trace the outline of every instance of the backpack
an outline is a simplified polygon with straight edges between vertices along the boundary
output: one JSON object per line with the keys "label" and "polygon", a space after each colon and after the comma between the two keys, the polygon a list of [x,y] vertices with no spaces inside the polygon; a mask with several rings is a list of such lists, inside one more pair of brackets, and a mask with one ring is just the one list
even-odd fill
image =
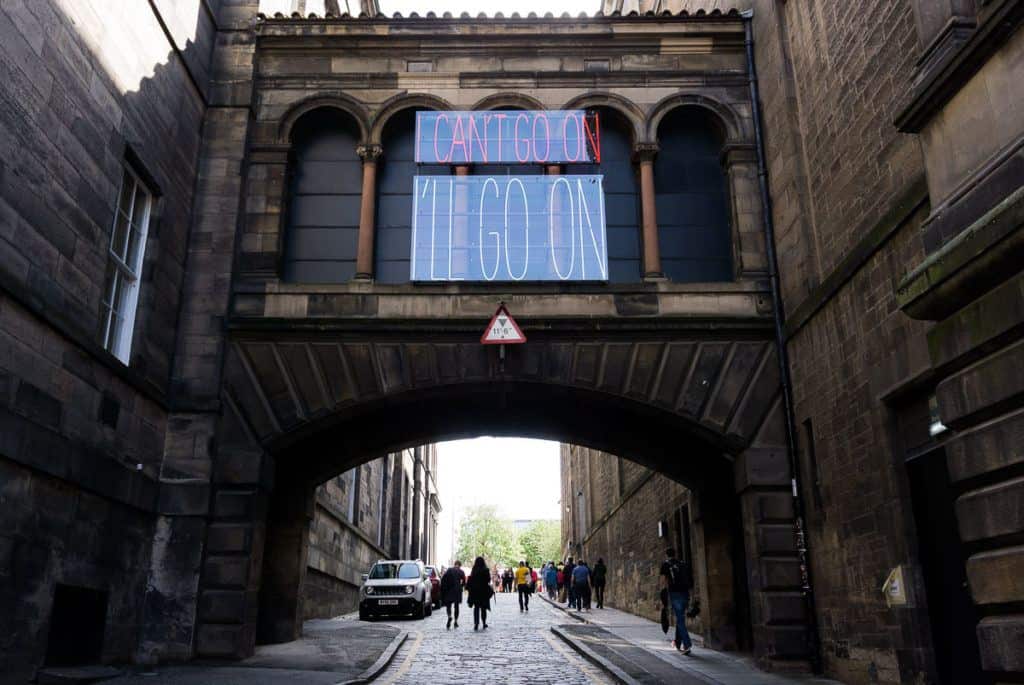
{"label": "backpack", "polygon": [[667,562],[667,568],[670,592],[686,592],[693,587],[693,576],[691,566],[687,563],[678,559],[674,559]]}

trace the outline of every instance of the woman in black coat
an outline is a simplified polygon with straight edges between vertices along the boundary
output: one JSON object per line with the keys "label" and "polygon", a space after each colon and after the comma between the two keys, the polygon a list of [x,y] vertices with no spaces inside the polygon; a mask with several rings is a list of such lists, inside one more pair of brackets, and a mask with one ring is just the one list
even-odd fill
{"label": "woman in black coat", "polygon": [[466,585],[468,592],[468,604],[474,608],[474,630],[478,630],[482,618],[483,628],[487,629],[487,612],[490,608],[490,601],[493,591],[491,584],[491,575],[483,557],[477,557]]}
{"label": "woman in black coat", "polygon": [[453,567],[446,570],[441,579],[440,584],[441,601],[445,607],[448,615],[446,629],[450,629],[452,625],[452,608],[454,605],[454,625],[458,629],[459,608],[461,604],[464,588],[466,584],[466,577],[461,568],[461,562],[456,560]]}

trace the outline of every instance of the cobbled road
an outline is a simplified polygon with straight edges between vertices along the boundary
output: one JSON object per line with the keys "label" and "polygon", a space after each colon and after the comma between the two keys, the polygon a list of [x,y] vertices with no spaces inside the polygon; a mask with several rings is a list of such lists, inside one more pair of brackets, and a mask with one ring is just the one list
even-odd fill
{"label": "cobbled road", "polygon": [[595,666],[586,661],[551,632],[551,626],[571,623],[572,619],[534,596],[528,613],[520,613],[516,594],[498,594],[496,610],[489,613],[487,630],[473,631],[472,611],[463,603],[459,628],[447,630],[445,610],[435,610],[432,616],[422,621],[402,620],[387,623],[409,632],[409,637],[387,669],[374,681],[374,685],[422,685],[426,683],[505,683],[513,685],[561,685],[610,684],[614,682]]}

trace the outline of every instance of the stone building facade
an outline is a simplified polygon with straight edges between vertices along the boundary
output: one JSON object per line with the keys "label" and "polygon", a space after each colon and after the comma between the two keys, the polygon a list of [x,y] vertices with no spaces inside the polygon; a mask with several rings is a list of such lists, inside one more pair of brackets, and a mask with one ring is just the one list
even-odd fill
{"label": "stone building facade", "polygon": [[[806,509],[817,621],[824,671],[846,682],[999,682],[1018,679],[1024,665],[1024,630],[1021,615],[1021,451],[1017,449],[1022,376],[1016,372],[1020,331],[1021,143],[1022,3],[913,0],[872,5],[851,3],[685,2],[658,3],[658,9],[751,7],[761,92],[770,187],[785,308],[785,332],[792,377],[801,487]],[[888,600],[880,588],[894,570],[900,572],[907,596]]]}
{"label": "stone building facade", "polygon": [[361,576],[379,559],[421,559],[428,564],[436,563],[436,530],[440,511],[436,478],[436,450],[433,444],[401,451],[364,464],[331,479],[317,488],[314,516],[310,524],[307,570],[303,585],[302,614],[305,619],[337,616],[357,609]]}
{"label": "stone building facade", "polygon": [[[391,453],[390,544],[379,548],[430,557],[430,470],[407,447],[483,432],[530,434],[590,447],[566,466],[572,483],[594,462],[583,526],[627,567],[631,550],[614,548],[612,534],[653,514],[673,526],[672,511],[650,511],[651,498],[688,508],[694,555],[731,578],[706,583],[700,631],[725,648],[751,649],[766,668],[795,668],[820,658],[825,672],[847,682],[1017,682],[1024,671],[1022,600],[1021,344],[1021,21],[1021,0],[753,1],[749,19],[712,0],[620,3],[626,14],[581,18],[340,16],[340,2],[300,3],[308,14],[259,17],[257,0],[37,1],[0,4],[0,662],[0,679],[24,680],[41,663],[151,661],[250,654],[256,642],[296,637],[312,592],[342,606],[355,555],[334,546],[341,493],[316,486]],[[615,191],[618,280],[607,285],[404,283],[403,148],[414,109],[568,109],[601,110]],[[501,360],[475,343],[498,299],[509,302],[530,339]],[[688,190],[711,208],[687,223],[672,178],[680,167],[699,180]],[[794,519],[804,509],[814,602],[803,595]],[[338,186],[312,193],[297,173],[303,163],[334,165]],[[332,197],[330,251],[316,244],[317,217],[312,194]],[[752,102],[747,29],[758,67],[760,110]],[[622,455],[688,488],[620,464],[593,451]],[[97,638],[55,650],[70,625]],[[773,336],[775,314],[783,315],[785,374]],[[905,597],[879,590],[892,572],[902,575]],[[772,308],[773,247],[784,311]],[[327,260],[331,283],[308,277]],[[329,156],[316,144],[330,127]]]}

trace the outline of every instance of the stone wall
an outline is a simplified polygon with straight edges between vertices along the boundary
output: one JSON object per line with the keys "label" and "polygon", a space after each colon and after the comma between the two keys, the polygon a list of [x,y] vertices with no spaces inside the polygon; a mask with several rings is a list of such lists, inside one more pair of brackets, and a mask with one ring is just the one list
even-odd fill
{"label": "stone wall", "polygon": [[[55,587],[58,583],[107,593],[102,660],[132,660],[141,626],[147,622],[143,602],[160,493],[156,479],[161,468],[170,382],[214,30],[212,14],[221,3],[190,0],[121,3],[116,11],[104,0],[34,0],[0,5],[0,259],[0,574],[0,682],[23,682],[45,659]],[[130,362],[126,366],[101,347],[100,304],[123,165],[130,159],[157,197],[146,243]]]}
{"label": "stone wall", "polygon": [[[655,621],[659,620],[660,565],[665,558],[664,552],[667,547],[682,548],[683,533],[679,517],[680,508],[689,503],[689,492],[682,485],[632,462],[600,451],[562,444],[562,473],[564,501],[571,503],[563,513],[563,544],[567,556],[585,560],[592,567],[600,557],[608,567],[606,606],[630,612]],[[704,634],[702,623],[700,617],[687,623],[695,634]],[[694,561],[695,569],[703,567],[704,555],[698,552]],[[665,523],[664,536],[659,538],[658,522]]]}

